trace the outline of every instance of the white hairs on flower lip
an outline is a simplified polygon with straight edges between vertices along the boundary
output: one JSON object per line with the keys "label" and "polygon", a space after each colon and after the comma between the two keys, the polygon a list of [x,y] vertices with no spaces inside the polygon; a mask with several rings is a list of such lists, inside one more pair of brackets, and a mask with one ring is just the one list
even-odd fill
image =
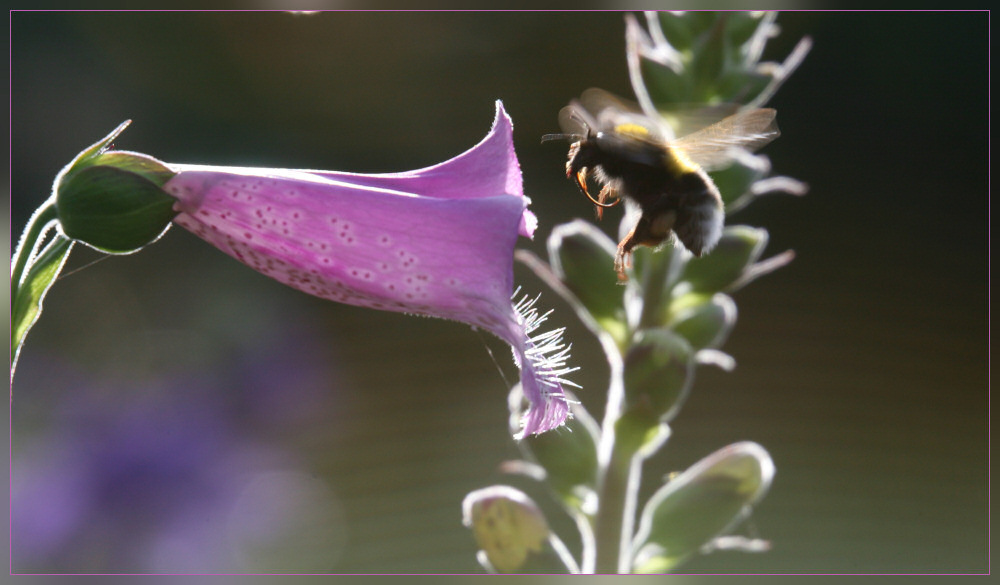
{"label": "white hairs on flower lip", "polygon": [[[561,384],[579,388],[579,385],[565,378],[566,374],[579,370],[579,367],[568,367],[566,363],[573,345],[564,343],[563,338],[565,327],[555,329],[532,336],[533,332],[538,329],[554,310],[551,309],[542,314],[535,306],[541,295],[533,297],[526,295],[514,303],[514,310],[522,321],[528,344],[525,354],[532,363],[541,383],[550,387],[557,387]],[[512,299],[517,297],[521,290],[519,286],[514,292]]]}

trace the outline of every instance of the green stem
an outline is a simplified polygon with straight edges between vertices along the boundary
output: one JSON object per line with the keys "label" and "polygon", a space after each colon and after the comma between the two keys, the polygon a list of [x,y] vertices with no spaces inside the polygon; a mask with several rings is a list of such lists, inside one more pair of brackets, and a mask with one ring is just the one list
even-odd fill
{"label": "green stem", "polygon": [[11,299],[17,299],[16,293],[21,283],[24,270],[31,256],[36,252],[41,237],[45,234],[50,223],[57,220],[58,216],[55,203],[55,198],[51,197],[35,211],[26,226],[15,252],[11,276]]}
{"label": "green stem", "polygon": [[585,567],[584,573],[613,574],[628,573],[631,554],[631,541],[633,534],[641,471],[642,457],[637,455],[641,442],[627,432],[624,437],[619,435],[624,407],[625,392],[620,360],[616,360],[619,366],[613,367],[598,454],[599,462],[597,484],[598,508],[594,523],[594,544],[593,565]]}
{"label": "green stem", "polygon": [[[595,559],[592,567],[600,574],[623,574],[631,571],[631,543],[633,536],[644,457],[639,452],[646,439],[648,426],[627,416],[623,418],[625,394],[621,356],[628,354],[633,338],[630,334],[618,347],[618,353],[612,362],[612,381],[602,427],[597,484],[598,510],[594,524]],[[672,255],[647,257],[641,272],[642,310],[633,331],[663,323]]]}
{"label": "green stem", "polygon": [[634,526],[638,489],[641,476],[642,458],[637,456],[631,449],[624,449],[615,444],[609,460],[602,470],[601,482],[599,486],[599,509],[595,524],[596,557],[595,568],[597,574],[623,574],[629,572],[630,549]]}
{"label": "green stem", "polygon": [[37,208],[25,228],[12,259],[11,286],[11,380],[13,377],[19,352],[27,332],[38,318],[43,298],[58,274],[72,246],[72,241],[59,233],[45,241],[58,220],[54,196]]}
{"label": "green stem", "polygon": [[74,242],[60,234],[56,234],[43,250],[34,257],[24,279],[24,286],[17,287],[16,294],[11,303],[11,381],[13,378],[21,346],[28,331],[40,315],[42,300],[61,269]]}
{"label": "green stem", "polygon": [[[664,297],[668,294],[667,281],[671,269],[673,254],[673,250],[665,250],[654,255],[647,253],[647,259],[642,276],[641,290],[643,291],[643,300],[641,313],[636,329],[660,326],[665,318],[665,306],[669,299]],[[627,352],[627,347],[623,352]]]}

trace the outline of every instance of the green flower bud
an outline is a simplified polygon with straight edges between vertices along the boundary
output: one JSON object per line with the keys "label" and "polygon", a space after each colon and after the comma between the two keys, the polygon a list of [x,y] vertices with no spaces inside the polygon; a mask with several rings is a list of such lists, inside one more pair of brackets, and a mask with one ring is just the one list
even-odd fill
{"label": "green flower bud", "polygon": [[102,153],[93,159],[93,166],[110,167],[133,173],[148,180],[159,188],[177,174],[154,157],[135,152],[123,151],[109,151]]}
{"label": "green flower bud", "polygon": [[728,101],[725,96],[720,96],[717,92],[717,82],[728,67],[730,44],[721,21],[716,20],[708,30],[696,40],[692,50],[693,58],[689,67],[699,93],[699,101],[707,103],[716,103],[722,101]]}
{"label": "green flower bud", "polygon": [[637,551],[633,559],[633,570],[638,573],[661,573],[672,569],[717,537],[727,532],[746,517],[753,506],[766,494],[776,470],[769,455],[760,445],[751,442],[742,442],[725,447],[702,460],[671,480],[654,494],[642,512],[633,550]]}
{"label": "green flower bud", "polygon": [[692,258],[685,267],[681,280],[687,282],[692,292],[711,293],[724,290],[738,281],[746,269],[752,265],[761,255],[768,239],[768,234],[765,229],[746,226],[729,226],[724,231],[719,243],[711,253],[698,258]]}
{"label": "green flower bud", "polygon": [[463,524],[471,529],[480,549],[480,562],[488,569],[501,573],[577,572],[575,565],[561,541],[552,534],[543,513],[526,494],[511,487],[497,485],[469,493],[463,501]]}
{"label": "green flower bud", "polygon": [[701,27],[695,25],[695,20],[705,19],[696,12],[658,12],[658,18],[660,28],[666,40],[678,51],[689,51],[694,40],[694,36],[701,31]]}
{"label": "green flower bud", "polygon": [[104,139],[80,153],[57,177],[54,185],[56,208],[61,230],[68,237],[107,253],[117,254],[133,252],[154,241],[167,230],[176,213],[173,209],[174,199],[160,188],[174,173],[162,163],[151,157],[136,153],[117,151],[107,151],[111,143],[127,125],[127,121]]}
{"label": "green flower bud", "polygon": [[61,229],[66,236],[107,253],[116,254],[133,252],[158,239],[167,229],[176,213],[173,209],[174,200],[153,183],[137,174],[112,167],[94,166],[75,173],[58,186],[56,203]]}
{"label": "green flower bud", "polygon": [[724,12],[726,32],[727,35],[735,46],[739,46],[742,50],[746,50],[742,46],[752,39],[760,27],[765,26],[771,27],[774,20],[774,13],[743,11]]}
{"label": "green flower bud", "polygon": [[745,194],[751,191],[753,184],[766,176],[771,170],[770,161],[764,156],[757,156],[748,153],[736,157],[731,165],[724,169],[709,173],[719,191],[728,212],[730,213],[744,206],[749,201],[743,201],[737,204]]}
{"label": "green flower bud", "polygon": [[644,427],[643,433],[674,417],[688,394],[693,377],[694,357],[690,344],[682,337],[667,328],[641,329],[624,359],[625,413],[631,424]]}
{"label": "green flower bud", "polygon": [[548,240],[548,249],[552,270],[575,296],[600,327],[612,335],[617,342],[626,336],[626,319],[623,306],[624,287],[619,284],[614,268],[616,245],[594,225],[578,220],[555,227]]}
{"label": "green flower bud", "polygon": [[773,76],[764,74],[755,69],[748,70],[740,64],[729,62],[717,80],[715,92],[721,101],[726,102],[740,101],[751,102],[764,91],[773,80]]}
{"label": "green flower bud", "polygon": [[[718,293],[705,302],[700,295],[685,295],[676,300],[671,308],[674,318],[669,324],[671,329],[686,340],[694,349],[717,348],[722,345],[735,325],[737,314],[736,303],[727,295]],[[700,302],[686,306],[684,300],[696,297]]]}
{"label": "green flower bud", "polygon": [[636,301],[642,304],[637,328],[658,327],[668,323],[672,291],[679,278],[690,254],[680,246],[667,246],[660,250],[644,247],[633,250],[633,277],[628,284]]}
{"label": "green flower bud", "polygon": [[679,73],[668,67],[643,59],[641,63],[641,73],[646,89],[654,103],[663,104],[687,103],[693,100],[692,96],[694,89],[692,81],[689,75]]}

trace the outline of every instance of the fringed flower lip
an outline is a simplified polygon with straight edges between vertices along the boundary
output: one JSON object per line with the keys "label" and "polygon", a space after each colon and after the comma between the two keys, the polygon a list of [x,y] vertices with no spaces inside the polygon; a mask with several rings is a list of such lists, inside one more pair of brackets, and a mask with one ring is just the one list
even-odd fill
{"label": "fringed flower lip", "polygon": [[511,120],[497,100],[494,126],[479,144],[450,160],[415,171],[372,175],[325,171],[169,165],[177,174],[163,186],[176,200],[176,223],[240,261],[266,275],[299,290],[329,300],[376,309],[419,314],[455,320],[490,331],[512,346],[530,408],[524,416],[521,436],[540,433],[561,426],[570,411],[562,388],[565,354],[557,337],[529,336],[540,320],[530,307],[513,305],[513,250],[519,235],[532,238],[537,222],[524,193],[520,168],[513,146]]}

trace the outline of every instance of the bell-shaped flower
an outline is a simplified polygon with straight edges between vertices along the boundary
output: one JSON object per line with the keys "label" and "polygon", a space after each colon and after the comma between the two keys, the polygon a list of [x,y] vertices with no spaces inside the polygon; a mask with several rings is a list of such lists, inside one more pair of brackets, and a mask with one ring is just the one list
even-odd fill
{"label": "bell-shaped flower", "polygon": [[489,134],[477,145],[453,159],[416,171],[372,175],[321,171],[169,165],[177,174],[163,186],[175,199],[175,222],[247,265],[294,288],[319,297],[353,305],[450,319],[488,330],[512,346],[529,406],[519,436],[539,433],[562,425],[569,411],[562,387],[567,352],[558,333],[530,336],[542,319],[529,303],[513,303],[513,250],[519,234],[531,238],[537,222],[524,195],[520,170],[513,146],[511,121],[498,100],[496,118]]}

